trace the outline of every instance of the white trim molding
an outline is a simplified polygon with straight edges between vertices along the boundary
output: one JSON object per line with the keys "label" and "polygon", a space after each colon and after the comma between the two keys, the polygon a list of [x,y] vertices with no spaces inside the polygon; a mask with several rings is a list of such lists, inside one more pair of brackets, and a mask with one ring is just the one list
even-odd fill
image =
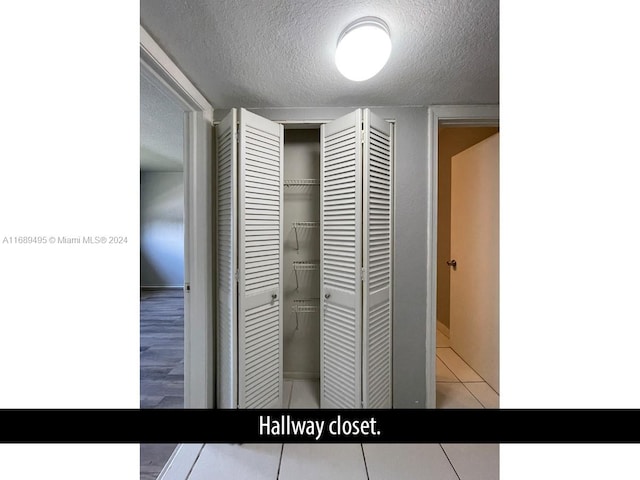
{"label": "white trim molding", "polygon": [[211,124],[213,123],[213,107],[193,84],[163,50],[142,26],[140,26],[140,55],[142,62],[150,66],[159,79],[165,83],[173,90],[177,93],[182,100],[188,103],[192,110],[202,112],[205,119]]}
{"label": "white trim molding", "polygon": [[436,408],[436,363],[435,359],[436,333],[437,242],[438,178],[438,130],[440,126],[447,125],[482,126],[499,125],[499,105],[435,105],[428,108],[427,155],[427,180],[428,190],[426,214],[427,218],[427,247],[426,338],[426,408]]}
{"label": "white trim molding", "polygon": [[159,85],[181,105],[185,112],[184,144],[185,212],[184,216],[185,234],[185,357],[184,399],[185,408],[213,408],[215,395],[214,386],[214,340],[213,317],[214,294],[213,269],[213,212],[211,191],[212,179],[212,130],[213,108],[204,97],[146,31],[140,26],[140,49],[141,75]]}

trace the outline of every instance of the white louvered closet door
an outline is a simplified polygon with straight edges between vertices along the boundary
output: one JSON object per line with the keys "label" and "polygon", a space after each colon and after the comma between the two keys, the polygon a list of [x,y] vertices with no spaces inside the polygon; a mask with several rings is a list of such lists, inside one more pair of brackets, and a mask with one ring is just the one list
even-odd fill
{"label": "white louvered closet door", "polygon": [[217,404],[219,408],[237,408],[237,285],[235,277],[237,266],[237,237],[237,116],[236,109],[232,110],[216,128],[217,172],[217,269],[218,300],[217,305]]}
{"label": "white louvered closet door", "polygon": [[361,408],[361,348],[362,290],[361,272],[362,262],[362,178],[361,109],[324,125],[321,132],[321,293],[322,297],[321,308],[321,408]]}
{"label": "white louvered closet door", "polygon": [[239,115],[239,191],[238,262],[239,266],[238,289],[238,402],[239,408],[281,408],[283,403],[282,293],[283,171],[283,145],[284,135],[282,126],[245,110],[241,109]]}
{"label": "white louvered closet door", "polygon": [[363,408],[392,408],[392,257],[393,185],[392,134],[390,124],[365,109],[363,115],[364,131],[363,154],[363,181],[364,223],[363,256],[365,271],[365,279],[363,289],[363,367]]}

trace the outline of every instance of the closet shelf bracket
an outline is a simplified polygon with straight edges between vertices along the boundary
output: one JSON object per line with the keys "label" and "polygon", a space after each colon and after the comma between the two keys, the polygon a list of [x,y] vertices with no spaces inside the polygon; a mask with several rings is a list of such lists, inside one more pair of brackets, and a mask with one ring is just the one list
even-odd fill
{"label": "closet shelf bracket", "polygon": [[298,229],[301,228],[319,228],[320,224],[320,222],[312,221],[294,221],[292,224],[295,233],[296,243],[296,250],[299,250]]}
{"label": "closet shelf bracket", "polygon": [[310,298],[308,299],[302,299],[294,300],[295,305],[292,305],[292,310],[296,316],[296,330],[300,329],[299,328],[299,320],[298,313],[318,313],[320,308],[319,303],[319,298]]}
{"label": "closet shelf bracket", "polygon": [[293,261],[293,265],[296,281],[296,291],[299,287],[298,271],[304,271],[319,270],[319,262],[315,261]]}

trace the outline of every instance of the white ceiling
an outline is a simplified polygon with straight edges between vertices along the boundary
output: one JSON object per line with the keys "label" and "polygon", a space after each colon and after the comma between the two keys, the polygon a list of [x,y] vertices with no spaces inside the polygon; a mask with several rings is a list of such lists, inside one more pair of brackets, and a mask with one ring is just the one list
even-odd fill
{"label": "white ceiling", "polygon": [[164,90],[141,75],[140,80],[140,168],[144,171],[183,171],[183,125],[184,113],[182,107]]}
{"label": "white ceiling", "polygon": [[[249,107],[378,106],[387,105],[482,104],[499,102],[498,0],[260,0],[217,1],[213,0],[141,0],[141,24],[216,108]],[[377,76],[365,82],[351,82],[340,75],[334,64],[334,53],[337,40],[344,27],[361,16],[379,16],[389,25],[393,44],[390,60]]]}

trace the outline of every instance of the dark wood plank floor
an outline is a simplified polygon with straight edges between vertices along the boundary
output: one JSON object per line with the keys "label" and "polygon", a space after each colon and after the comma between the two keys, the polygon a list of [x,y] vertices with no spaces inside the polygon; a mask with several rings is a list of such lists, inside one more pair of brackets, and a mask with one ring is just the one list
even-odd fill
{"label": "dark wood plank floor", "polygon": [[156,480],[158,475],[171,455],[177,444],[140,444],[140,480]]}
{"label": "dark wood plank floor", "polygon": [[[159,289],[157,290],[141,290],[140,295],[140,408],[184,408],[184,298],[182,289]],[[175,448],[178,444],[140,444],[140,480],[155,480]]]}
{"label": "dark wood plank floor", "polygon": [[140,408],[184,408],[184,298],[182,289],[160,289],[158,290],[141,290],[140,297]]}

